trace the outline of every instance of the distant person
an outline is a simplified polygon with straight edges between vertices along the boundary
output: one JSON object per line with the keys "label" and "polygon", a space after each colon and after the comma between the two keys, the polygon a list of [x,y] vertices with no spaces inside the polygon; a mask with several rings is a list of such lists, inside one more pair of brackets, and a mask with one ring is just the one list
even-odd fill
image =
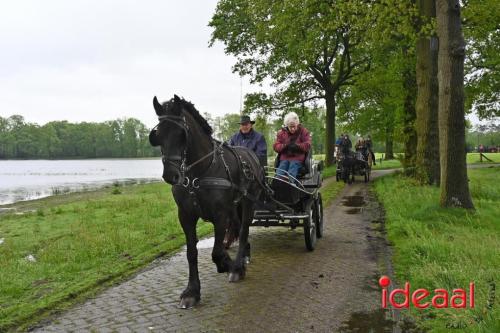
{"label": "distant person", "polygon": [[374,151],[373,153],[372,147],[373,145],[372,140],[370,135],[369,134],[365,140],[365,144],[368,151],[371,155],[372,157],[373,165],[376,165]]}
{"label": "distant person", "polygon": [[342,142],[344,135],[344,133],[342,133],[337,139],[335,143],[336,146],[340,146]]}
{"label": "distant person", "polygon": [[342,133],[337,139],[335,142],[334,149],[334,162],[337,162],[338,158],[339,160],[340,146],[342,142],[343,136],[344,138],[344,133]]}
{"label": "distant person", "polygon": [[239,125],[240,125],[239,131],[232,136],[229,141],[229,145],[236,146],[240,146],[245,147],[253,151],[257,156],[260,162],[263,167],[267,165],[267,146],[265,138],[262,134],[258,132],[253,129],[253,125],[256,121],[252,121],[250,117],[246,115],[242,115],[240,119]]}
{"label": "distant person", "polygon": [[340,146],[342,154],[345,156],[349,155],[350,150],[351,152],[352,147],[352,143],[348,135],[349,134],[344,134],[344,136],[342,139]]}
{"label": "distant person", "polygon": [[364,151],[365,147],[365,141],[361,136],[357,141],[355,145],[355,150],[358,151]]}
{"label": "distant person", "polygon": [[305,160],[307,152],[311,149],[311,139],[309,131],[304,127],[300,123],[298,115],[294,112],[290,112],[284,116],[284,126],[277,134],[276,142],[273,144],[273,148],[279,155],[279,163],[277,172],[277,176],[282,176],[286,175],[286,171],[292,177],[296,179],[300,169]]}

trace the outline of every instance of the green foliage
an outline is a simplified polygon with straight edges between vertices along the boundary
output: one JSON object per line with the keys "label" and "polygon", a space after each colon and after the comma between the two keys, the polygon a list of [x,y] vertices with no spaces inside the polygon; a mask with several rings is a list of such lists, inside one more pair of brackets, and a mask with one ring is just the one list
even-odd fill
{"label": "green foliage", "polygon": [[[220,0],[209,25],[214,28],[211,43],[221,41],[226,45],[225,52],[238,57],[233,71],[251,77],[252,82],[261,82],[266,78],[271,79],[276,91],[272,97],[261,93],[248,96],[247,107],[251,106],[254,110],[270,108],[279,108],[278,104],[285,105],[292,105],[301,101],[324,97],[326,84],[340,86],[358,73],[367,58],[366,47],[363,54],[356,53],[356,46],[366,42],[362,39],[367,26],[370,22],[370,6],[362,1],[338,1],[334,3],[320,0],[297,0],[282,2],[231,0]],[[350,64],[349,73],[343,73]]]}
{"label": "green foliage", "polygon": [[64,121],[58,121],[50,122],[42,126],[30,123],[26,123],[23,117],[18,115],[14,115],[8,118],[0,118],[0,159],[20,158],[27,159],[86,158],[121,157],[141,157],[158,156],[158,151],[150,146],[148,138],[149,130],[139,120],[132,118],[115,120],[102,123],[89,123],[85,122],[75,124]]}
{"label": "green foliage", "polygon": [[487,119],[500,116],[500,29],[499,25],[500,19],[500,2],[496,0],[469,0],[464,1],[465,5],[462,12],[464,20],[463,30],[467,45],[466,50],[466,60],[465,64],[466,74],[466,108],[470,110],[475,110],[481,119]]}
{"label": "green foliage", "polygon": [[415,182],[400,176],[384,177],[375,182],[375,190],[386,211],[386,226],[388,237],[394,247],[394,268],[399,285],[408,280],[413,288],[424,288],[431,290],[442,288],[449,290],[468,287],[470,281],[475,281],[475,309],[427,309],[423,310],[411,309],[410,314],[416,317],[418,325],[427,330],[438,332],[448,331],[452,327],[461,327],[465,329],[456,332],[493,332],[498,326],[495,322],[500,316],[500,308],[488,306],[491,295],[491,282],[500,280],[498,250],[500,246],[500,225],[497,220],[500,213],[500,173],[498,168],[468,170],[471,192],[477,212],[456,208],[439,208],[439,189],[432,186],[420,186]]}

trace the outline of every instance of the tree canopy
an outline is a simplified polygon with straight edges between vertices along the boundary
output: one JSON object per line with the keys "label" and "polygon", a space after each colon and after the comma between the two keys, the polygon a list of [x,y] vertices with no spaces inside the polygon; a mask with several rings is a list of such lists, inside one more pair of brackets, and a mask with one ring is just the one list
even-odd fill
{"label": "tree canopy", "polygon": [[0,159],[45,159],[68,158],[93,158],[116,157],[140,157],[159,156],[158,151],[150,146],[148,139],[149,130],[139,120],[132,118],[121,119],[99,123],[84,122],[80,123],[70,123],[66,121],[53,121],[42,126],[26,122],[22,116],[14,115],[8,118],[0,117]]}

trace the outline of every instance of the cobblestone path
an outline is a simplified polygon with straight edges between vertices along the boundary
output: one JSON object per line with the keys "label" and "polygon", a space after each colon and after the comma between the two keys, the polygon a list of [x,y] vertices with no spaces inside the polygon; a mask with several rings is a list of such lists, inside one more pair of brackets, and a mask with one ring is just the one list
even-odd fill
{"label": "cobblestone path", "polygon": [[198,306],[190,310],[177,309],[180,294],[187,284],[188,269],[184,250],[173,256],[159,261],[126,282],[109,289],[98,296],[78,305],[49,322],[35,328],[36,332],[308,332],[391,332],[380,309],[380,293],[377,283],[379,275],[377,261],[381,260],[381,249],[385,243],[373,226],[379,217],[377,204],[368,191],[368,185],[358,182],[344,189],[337,201],[325,209],[325,236],[319,240],[315,251],[309,252],[305,249],[303,229],[290,230],[283,228],[251,228],[250,235],[252,250],[252,262],[249,266],[245,280],[238,283],[228,283],[226,274],[218,274],[211,260],[211,247],[210,240],[199,243],[199,264],[202,299]]}

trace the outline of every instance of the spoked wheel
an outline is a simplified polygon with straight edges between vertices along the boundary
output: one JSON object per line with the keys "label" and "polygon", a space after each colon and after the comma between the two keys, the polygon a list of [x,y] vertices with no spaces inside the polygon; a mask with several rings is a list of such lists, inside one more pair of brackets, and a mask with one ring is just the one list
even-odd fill
{"label": "spoked wheel", "polygon": [[305,212],[309,215],[304,221],[304,232],[306,247],[309,251],[313,251],[317,240],[317,236],[316,225],[314,217],[314,200],[310,200],[306,205]]}
{"label": "spoked wheel", "polygon": [[323,207],[321,193],[318,193],[318,198],[314,201],[315,206],[314,213],[314,219],[316,226],[316,234],[317,238],[321,238],[323,235]]}

